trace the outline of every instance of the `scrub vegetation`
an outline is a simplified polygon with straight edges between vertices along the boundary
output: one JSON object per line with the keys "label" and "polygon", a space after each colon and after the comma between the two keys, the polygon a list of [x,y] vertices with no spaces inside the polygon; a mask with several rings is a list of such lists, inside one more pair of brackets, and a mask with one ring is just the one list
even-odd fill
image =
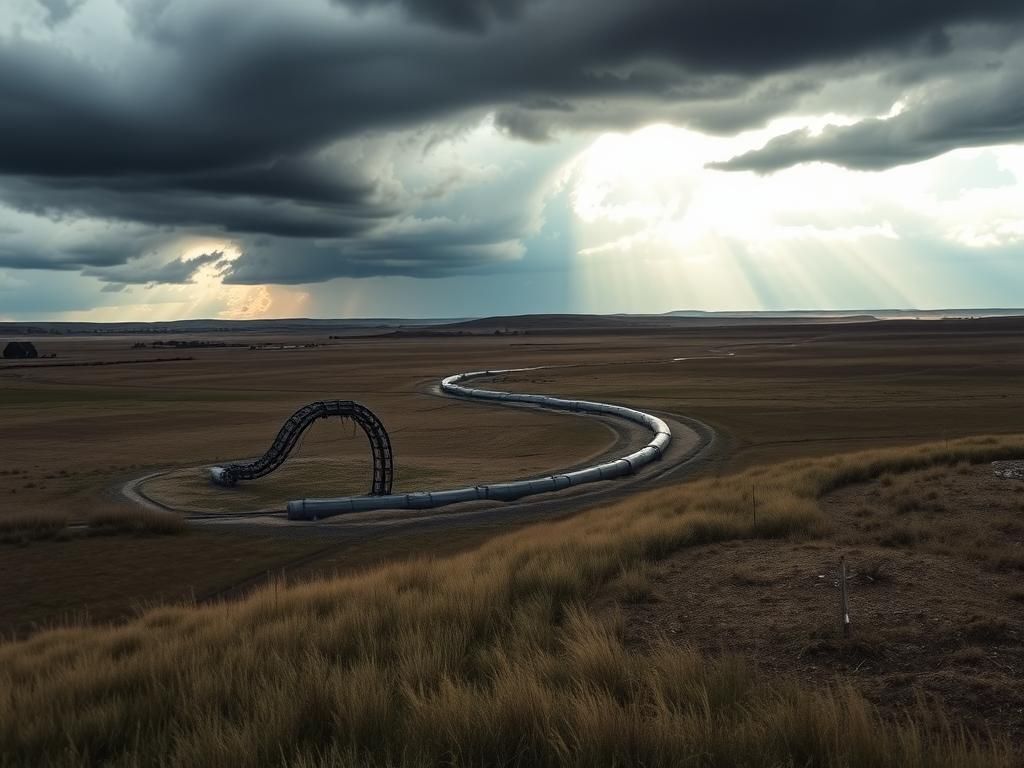
{"label": "scrub vegetation", "polygon": [[[1000,737],[972,737],[923,699],[897,717],[884,717],[857,692],[840,684],[810,688],[760,672],[736,656],[707,657],[665,641],[634,648],[625,643],[622,615],[594,607],[610,592],[627,602],[649,598],[648,568],[680,550],[733,540],[827,539],[834,531],[818,500],[843,487],[893,474],[1022,456],[1024,437],[1003,436],[801,460],[654,491],[564,521],[530,527],[453,558],[392,565],[345,577],[290,588],[276,583],[240,602],[201,607],[164,607],[120,627],[63,629],[0,647],[0,753],[5,764],[239,766],[266,763],[297,765],[639,765],[1010,766],[1017,757]],[[757,515],[752,514],[751,487],[757,485]]]}
{"label": "scrub vegetation", "polygon": [[987,572],[1024,571],[1024,548],[1020,543],[1024,530],[1024,481],[994,480],[990,471],[986,473],[988,482],[981,481],[966,461],[952,468],[936,468],[900,474],[886,473],[876,485],[864,491],[853,514],[855,518],[843,533],[842,541],[847,544],[864,546],[873,544],[922,553],[955,557],[976,562]]}
{"label": "scrub vegetation", "polygon": [[69,516],[54,512],[24,513],[13,513],[0,517],[0,543],[26,544],[34,540],[57,539],[68,539],[79,536],[98,535],[107,535],[119,533],[144,534],[177,534],[185,531],[186,525],[184,518],[174,513],[130,507],[116,507],[109,510],[90,513],[83,521],[73,521]]}

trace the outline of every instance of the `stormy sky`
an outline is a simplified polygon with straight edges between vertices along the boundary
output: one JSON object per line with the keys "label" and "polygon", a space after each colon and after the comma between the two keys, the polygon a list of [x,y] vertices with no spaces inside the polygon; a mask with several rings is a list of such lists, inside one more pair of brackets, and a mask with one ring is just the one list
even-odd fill
{"label": "stormy sky", "polygon": [[5,0],[0,7],[0,319],[167,319],[191,317],[461,316],[533,312],[659,312],[680,309],[1024,306],[1024,4],[1017,0],[897,0],[839,3],[832,0],[350,0]]}

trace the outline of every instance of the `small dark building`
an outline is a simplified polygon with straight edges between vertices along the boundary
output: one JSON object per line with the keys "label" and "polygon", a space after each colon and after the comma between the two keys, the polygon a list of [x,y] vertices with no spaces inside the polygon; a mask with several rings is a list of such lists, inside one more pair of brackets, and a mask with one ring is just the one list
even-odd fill
{"label": "small dark building", "polygon": [[34,345],[30,342],[24,342],[14,341],[7,344],[2,355],[6,359],[23,359],[38,358],[38,352]]}

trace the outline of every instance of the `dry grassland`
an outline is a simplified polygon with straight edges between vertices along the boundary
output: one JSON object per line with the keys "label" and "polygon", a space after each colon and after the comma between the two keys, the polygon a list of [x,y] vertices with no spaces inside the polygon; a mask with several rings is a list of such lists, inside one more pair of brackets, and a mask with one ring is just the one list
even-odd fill
{"label": "dry grassland", "polygon": [[[193,349],[193,360],[168,363],[74,368],[0,368],[0,414],[5,428],[0,448],[0,517],[18,512],[53,513],[79,519],[107,508],[121,483],[155,470],[204,466],[262,454],[286,418],[304,403],[323,398],[356,399],[380,415],[391,435],[397,461],[396,488],[414,490],[450,474],[503,478],[522,476],[595,454],[610,443],[613,435],[599,423],[560,415],[491,408],[439,399],[418,390],[449,373],[470,368],[532,360],[490,340],[424,342],[362,338],[309,349],[252,351],[246,348]],[[370,467],[366,437],[333,420],[310,428],[296,458],[333,459]],[[59,361],[134,358],[144,354],[159,357],[160,351],[129,349],[135,338],[119,339],[67,339],[40,343],[59,350]],[[366,492],[364,479],[355,471],[340,476],[331,487],[332,495]],[[288,500],[286,494],[266,494],[275,503]]]}
{"label": "dry grassland", "polygon": [[[0,368],[0,411],[5,433],[0,445],[0,515],[53,512],[79,519],[108,507],[122,482],[159,469],[200,467],[262,453],[285,418],[298,406],[318,398],[341,397],[359,400],[378,412],[391,433],[396,453],[398,490],[418,490],[434,482],[495,480],[525,476],[583,460],[607,447],[612,435],[597,422],[559,415],[432,398],[421,390],[448,373],[471,369],[561,364],[575,367],[510,376],[507,385],[577,397],[603,398],[695,416],[712,424],[728,437],[732,451],[728,468],[791,457],[976,434],[1013,432],[1024,420],[1024,402],[1012,396],[1008,383],[1024,375],[1024,350],[1017,325],[976,330],[969,324],[927,322],[880,326],[812,326],[720,329],[543,336],[423,338],[377,337],[336,340],[312,349],[250,351],[246,348],[196,349],[190,361],[88,368]],[[343,468],[335,483],[321,478],[316,489],[341,494],[365,491],[360,467],[369,465],[364,437],[348,427],[325,421],[310,430],[296,458],[336,461]],[[108,339],[68,338],[39,342],[65,362],[161,356],[161,351],[129,349],[138,336]],[[266,479],[253,493],[259,503],[285,500],[307,480],[299,471],[293,481]],[[239,334],[227,338],[247,343],[283,339]],[[295,343],[314,339],[282,337]]]}
{"label": "dry grassland", "polygon": [[[204,510],[277,506],[291,497],[365,491],[369,466],[365,438],[347,426],[327,421],[311,429],[294,462],[264,480],[226,491],[209,487],[202,467],[264,451],[283,419],[302,403],[322,397],[351,397],[373,407],[391,431],[397,462],[396,488],[407,490],[518,477],[577,463],[607,447],[613,436],[598,422],[568,416],[438,399],[422,388],[454,370],[560,364],[577,366],[508,377],[506,386],[624,403],[696,416],[717,427],[723,460],[707,468],[710,474],[788,458],[978,434],[1015,432],[1024,421],[1024,403],[1010,387],[1024,375],[1021,324],[905,323],[887,325],[610,331],[557,335],[434,337],[381,336],[328,341],[323,337],[228,334],[229,342],[321,342],[313,349],[251,351],[246,348],[189,349],[190,361],[96,367],[0,367],[0,538],[18,543],[42,534],[51,538],[19,547],[0,543],[0,632],[86,613],[101,621],[131,614],[136,604],[221,593],[266,572],[334,573],[423,551],[456,551],[488,539],[496,529],[453,527],[445,537],[395,533],[377,541],[345,542],[329,548],[314,540],[283,542],[269,535],[233,534],[251,563],[221,563],[222,536],[191,531],[184,538],[140,533],[148,522],[165,531],[164,519],[141,516],[119,496],[119,487],[130,479],[170,467],[177,475],[153,483],[156,493]],[[40,339],[42,352],[57,352],[59,363],[163,357],[167,352],[130,349],[142,337]],[[97,528],[68,531],[66,525],[115,514],[134,518],[121,537],[95,536]]]}
{"label": "dry grassland", "polygon": [[[274,586],[238,603],[207,607],[158,609],[120,628],[52,631],[0,648],[0,754],[9,765],[145,765],[238,766],[268,763],[295,765],[523,765],[886,766],[1011,766],[1019,757],[999,734],[981,739],[969,735],[937,709],[920,701],[896,718],[882,716],[849,686],[808,688],[762,673],[732,655],[709,661],[694,651],[662,641],[647,648],[628,648],[622,619],[602,620],[593,607],[607,589],[629,601],[644,600],[645,569],[681,550],[732,540],[819,539],[836,531],[818,500],[845,487],[891,474],[1022,456],[1024,437],[989,437],[789,463],[644,493],[630,500],[495,540],[473,552],[450,559],[388,566],[364,574],[290,589]],[[760,488],[756,522],[751,515],[750,486]]]}
{"label": "dry grassland", "polygon": [[1024,378],[1024,322],[1013,321],[997,332],[974,328],[971,323],[901,323],[876,326],[815,326],[798,328],[742,329],[679,333],[671,345],[638,344],[635,350],[648,359],[663,359],[668,350],[695,357],[676,363],[649,363],[626,367],[587,366],[508,377],[508,387],[521,384],[573,397],[598,397],[694,416],[716,427],[729,440],[729,455],[723,471],[794,458],[982,434],[1006,434],[1019,431],[1024,422],[1024,400],[1015,395],[1014,382]]}

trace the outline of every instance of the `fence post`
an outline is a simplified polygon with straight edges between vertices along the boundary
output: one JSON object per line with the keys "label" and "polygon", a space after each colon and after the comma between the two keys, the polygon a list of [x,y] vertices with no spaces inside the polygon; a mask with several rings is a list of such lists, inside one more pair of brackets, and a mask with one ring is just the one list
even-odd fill
{"label": "fence post", "polygon": [[851,625],[849,613],[847,587],[847,573],[845,555],[841,556],[840,573],[841,605],[841,624],[843,637],[847,639],[850,635]]}
{"label": "fence post", "polygon": [[756,485],[752,484],[752,508],[753,526],[756,530],[756,513],[757,509],[756,490]]}

